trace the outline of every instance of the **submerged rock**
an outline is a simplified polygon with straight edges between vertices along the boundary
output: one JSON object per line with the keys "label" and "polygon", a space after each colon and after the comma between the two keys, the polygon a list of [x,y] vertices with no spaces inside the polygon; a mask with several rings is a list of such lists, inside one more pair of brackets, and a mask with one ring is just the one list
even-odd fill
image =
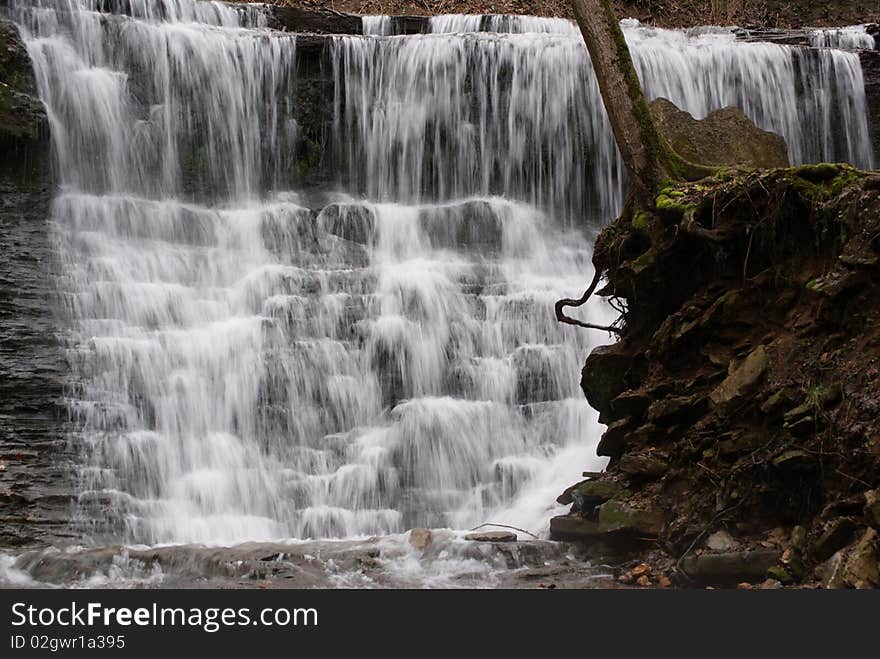
{"label": "submerged rock", "polygon": [[423,528],[415,528],[410,531],[409,538],[408,540],[410,545],[417,550],[423,551],[429,547],[433,540],[433,535],[431,530]]}

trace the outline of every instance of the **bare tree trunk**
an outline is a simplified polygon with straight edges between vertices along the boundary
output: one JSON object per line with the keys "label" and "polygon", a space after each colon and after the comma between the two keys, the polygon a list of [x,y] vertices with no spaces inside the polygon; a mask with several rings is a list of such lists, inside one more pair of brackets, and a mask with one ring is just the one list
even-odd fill
{"label": "bare tree trunk", "polygon": [[570,0],[573,10],[591,58],[604,104],[611,123],[614,135],[636,193],[651,194],[665,178],[687,178],[687,165],[674,152],[657,130],[634,67],[621,29],[610,0]]}

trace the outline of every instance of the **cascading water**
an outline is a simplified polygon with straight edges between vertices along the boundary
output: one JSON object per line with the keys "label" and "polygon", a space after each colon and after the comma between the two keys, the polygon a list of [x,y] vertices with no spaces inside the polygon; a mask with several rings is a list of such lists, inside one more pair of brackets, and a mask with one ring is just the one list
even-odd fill
{"label": "cascading water", "polygon": [[[390,38],[387,20],[365,20],[366,37],[335,37],[330,50],[335,83],[332,150],[341,184],[328,190],[295,189],[295,147],[301,131],[295,116],[297,37],[270,30],[261,11],[181,0],[128,2],[13,0],[49,114],[60,185],[50,224],[65,269],[59,288],[70,318],[71,408],[83,457],[79,511],[94,537],[145,543],[212,542],[385,534],[422,526],[462,528],[490,520],[541,529],[559,488],[601,463],[593,454],[600,427],[578,388],[578,366],[598,336],[555,323],[552,302],[580,291],[589,279],[591,233],[619,207],[624,176],[581,39],[568,21],[502,17],[488,27],[505,33],[451,34],[485,28],[483,18],[437,17],[432,34]],[[628,25],[626,33],[649,96],[663,95],[697,115],[737,103],[760,124],[787,137],[793,162],[839,159],[870,166],[861,72],[856,55],[830,50],[805,52],[774,45],[736,43],[728,34],[689,35]],[[585,313],[606,325],[615,314],[595,303]]]}
{"label": "cascading water", "polygon": [[857,25],[840,28],[826,28],[813,30],[808,35],[810,45],[817,47],[852,49],[874,49],[876,46],[874,37],[868,33],[866,25]]}

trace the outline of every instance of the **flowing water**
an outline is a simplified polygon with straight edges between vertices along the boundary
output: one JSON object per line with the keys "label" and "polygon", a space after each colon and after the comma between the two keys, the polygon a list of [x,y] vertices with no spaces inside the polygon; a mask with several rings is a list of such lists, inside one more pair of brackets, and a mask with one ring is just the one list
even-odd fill
{"label": "flowing water", "polygon": [[[324,155],[333,165],[337,181],[318,187],[298,184],[296,146],[303,133],[296,114],[297,36],[269,29],[263,10],[181,0],[10,0],[14,17],[22,28],[49,115],[58,184],[47,226],[62,265],[57,294],[64,311],[72,445],[79,456],[75,518],[87,546],[263,543],[316,543],[339,584],[353,585],[343,565],[354,542],[406,544],[402,532],[414,527],[465,529],[491,520],[544,533],[559,490],[604,463],[593,454],[602,429],[578,388],[579,367],[590,348],[608,337],[558,325],[551,314],[554,300],[580,292],[591,277],[590,247],[596,232],[620,207],[624,175],[582,41],[570,22],[555,19],[444,16],[431,19],[431,34],[394,37],[387,17],[364,19],[364,36],[333,36],[328,50],[334,92],[325,99],[333,133]],[[763,127],[785,135],[793,163],[836,159],[871,166],[862,75],[857,55],[833,49],[809,50],[734,41],[725,31],[691,34],[624,24],[648,96],[665,96],[697,116],[734,103]],[[37,574],[50,555],[79,575],[108,556],[95,548],[78,553],[50,550],[3,565],[8,579],[62,582],[62,576]],[[148,558],[114,552],[107,579],[161,580]],[[454,572],[471,573],[477,556],[455,534],[438,543]],[[413,569],[411,553],[358,546],[394,558],[406,583],[448,583]],[[492,570],[542,562],[557,550],[541,544],[540,557],[488,561]],[[603,325],[615,319],[613,310],[592,301],[582,314]],[[220,559],[195,552],[186,560],[207,570]]]}

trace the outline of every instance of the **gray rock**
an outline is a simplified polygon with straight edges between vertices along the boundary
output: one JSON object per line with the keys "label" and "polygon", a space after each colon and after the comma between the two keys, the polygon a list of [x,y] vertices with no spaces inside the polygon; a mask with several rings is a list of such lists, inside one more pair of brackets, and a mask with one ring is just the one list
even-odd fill
{"label": "gray rock", "polygon": [[769,358],[763,346],[759,346],[746,357],[710,395],[710,400],[717,406],[725,405],[739,399],[753,391],[757,386],[769,367]]}
{"label": "gray rock", "polygon": [[726,552],[734,550],[738,547],[738,543],[727,531],[721,530],[709,535],[705,543],[706,547],[714,551],[722,552]]}
{"label": "gray rock", "polygon": [[780,557],[780,551],[773,549],[763,549],[734,552],[716,553],[708,553],[688,556],[682,561],[681,566],[686,575],[696,582],[704,584],[730,585],[743,582],[756,583],[766,579],[768,569],[776,565]]}
{"label": "gray rock", "polygon": [[596,540],[600,535],[598,522],[585,519],[579,515],[563,515],[551,518],[550,523],[550,538],[553,540],[586,542]]}
{"label": "gray rock", "polygon": [[599,479],[584,481],[576,486],[571,493],[571,498],[581,511],[588,511],[601,504],[619,495],[624,490],[619,484],[613,481],[605,479]]}

